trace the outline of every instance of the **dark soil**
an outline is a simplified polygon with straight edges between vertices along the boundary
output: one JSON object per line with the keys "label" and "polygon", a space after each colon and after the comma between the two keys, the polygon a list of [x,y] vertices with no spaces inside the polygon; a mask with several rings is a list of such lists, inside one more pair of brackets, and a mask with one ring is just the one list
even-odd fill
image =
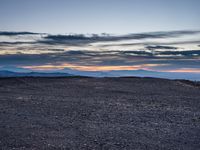
{"label": "dark soil", "polygon": [[171,150],[175,149],[180,150],[200,150],[200,88],[199,84],[188,81],[172,80],[148,78],[92,78],[70,77],[68,78],[0,78],[0,149],[5,150],[10,149],[21,150],[36,150],[40,149],[61,150],[70,149],[74,150],[83,149],[104,149],[118,150],[126,149],[157,150],[167,149]]}

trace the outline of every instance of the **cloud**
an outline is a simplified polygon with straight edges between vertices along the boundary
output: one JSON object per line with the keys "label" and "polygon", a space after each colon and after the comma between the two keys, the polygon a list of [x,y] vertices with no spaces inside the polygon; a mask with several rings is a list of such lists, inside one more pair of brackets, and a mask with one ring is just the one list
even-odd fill
{"label": "cloud", "polygon": [[40,33],[26,32],[16,32],[4,31],[0,31],[0,36],[12,36],[25,35],[33,35],[40,34]]}
{"label": "cloud", "polygon": [[[0,39],[0,46],[14,46],[27,45],[30,47],[34,45],[38,45],[39,46],[43,45],[50,46],[69,46],[86,47],[91,48],[96,46],[94,46],[95,42],[97,44],[101,43],[100,45],[95,48],[108,48],[114,46],[124,47],[137,46],[146,46],[146,48],[151,49],[171,49],[172,47],[171,45],[182,44],[199,44],[200,42],[199,40],[187,40],[171,41],[161,42],[163,38],[165,40],[168,38],[174,37],[178,38],[187,35],[194,35],[200,33],[200,31],[168,31],[170,32],[164,31],[166,32],[159,32],[141,33],[135,34],[119,35],[99,34],[101,35],[95,34],[88,35],[86,34],[78,34],[56,35],[52,35],[43,33],[21,32],[0,32],[0,35],[8,36],[6,37],[8,38]],[[140,42],[136,40],[144,40]],[[120,43],[124,41],[126,42],[124,43]],[[178,49],[174,47],[172,48],[174,49]],[[134,42],[131,40],[135,40]],[[151,45],[149,46],[147,47],[147,45]],[[145,40],[148,39],[148,41]],[[25,36],[20,36],[23,35]],[[164,45],[166,46],[161,46]]]}
{"label": "cloud", "polygon": [[81,34],[67,35],[49,35],[45,36],[43,40],[38,41],[38,42],[46,44],[69,44],[74,45],[89,44],[97,42],[110,42],[128,40],[133,40],[150,39],[165,38],[178,37],[186,35],[191,35],[200,33],[200,31],[172,31],[168,32],[155,32],[136,34],[130,34],[118,36],[113,36],[108,34],[104,35],[100,35],[94,34],[90,36],[85,35]]}
{"label": "cloud", "polygon": [[124,43],[120,44],[122,43],[118,44],[119,43],[115,44],[111,43],[112,44],[102,44],[101,47],[120,46],[120,47],[133,46],[138,46],[153,45],[175,45],[184,44],[182,45],[191,44],[199,44],[200,42],[200,40],[185,40],[181,41],[174,41],[170,42],[172,41],[167,42],[166,40],[166,42],[152,41],[154,42],[150,41],[135,42],[133,43]]}
{"label": "cloud", "polygon": [[121,56],[123,56],[122,54],[134,56],[136,56],[141,57],[139,56],[146,57],[148,59],[153,59],[151,58],[158,59],[157,57],[162,58],[168,58],[166,57],[173,58],[171,57],[175,58],[190,59],[194,57],[200,57],[200,50],[188,50],[186,51],[157,51],[153,52],[149,51],[115,51],[119,53],[117,54],[121,54]]}
{"label": "cloud", "polygon": [[[195,59],[200,57],[200,51],[194,51],[190,52],[190,51],[183,52],[169,51],[165,53],[162,51],[153,55],[151,52],[143,51],[87,51],[83,51],[64,51],[52,53],[40,54],[14,54],[0,55],[0,70],[2,69],[6,70],[6,68],[13,70],[21,70],[21,68],[34,70],[47,71],[59,71],[63,69],[67,70],[72,69],[88,71],[94,71],[98,70],[98,71],[121,70],[135,70],[140,69],[158,71],[164,71],[177,70],[183,68],[190,68],[190,70],[199,69],[200,59]],[[194,53],[198,53],[198,56],[193,56]]]}
{"label": "cloud", "polygon": [[200,51],[169,51],[163,52],[163,51],[152,54],[151,52],[143,51],[97,51],[63,51],[59,49],[55,49],[55,53],[37,54],[20,54],[22,53],[14,54],[0,55],[0,66],[3,65],[22,65],[26,64],[41,65],[49,64],[70,63],[80,65],[100,65],[98,66],[104,65],[102,66],[109,65],[133,65],[145,63],[170,63],[174,62],[178,64],[190,60],[199,65],[199,60],[195,58],[200,57]]}
{"label": "cloud", "polygon": [[37,42],[0,42],[0,46],[6,46],[13,45],[17,45],[30,44],[37,44]]}
{"label": "cloud", "polygon": [[146,51],[121,51],[120,53],[127,55],[138,56],[151,56],[154,55],[150,52]]}
{"label": "cloud", "polygon": [[[115,69],[119,67],[123,68],[145,64],[157,64],[157,66],[147,66],[153,69],[162,70],[182,68],[199,68],[200,60],[200,49],[199,51],[196,45],[199,45],[200,41],[198,40],[196,35],[193,36],[193,39],[189,37],[189,39],[185,38],[185,35],[192,35],[200,32],[198,31],[173,31],[169,32],[156,32],[136,34],[118,35],[110,35],[106,34],[98,35],[95,34],[91,35],[78,34],[68,35],[55,35],[43,34],[33,35],[38,33],[28,34],[32,32],[13,32],[1,33],[0,35],[7,35],[6,39],[4,36],[0,37],[0,67],[5,66],[13,66],[17,67],[26,66],[62,66],[63,68],[73,66],[90,69],[86,66],[99,66],[98,69],[109,69],[109,67],[105,68],[105,66],[110,66]],[[105,45],[110,46],[119,46],[114,48],[104,47]],[[188,50],[188,46],[192,45],[191,50]],[[183,51],[184,45],[180,45],[185,43],[186,47]],[[174,39],[166,39],[172,37],[177,37]],[[162,66],[159,64],[167,64],[166,66]],[[63,66],[62,64],[67,64]]]}
{"label": "cloud", "polygon": [[157,54],[165,56],[166,55],[175,56],[179,55],[177,56],[182,56],[183,58],[183,56],[187,57],[191,56],[193,57],[197,56],[195,57],[200,57],[200,50],[193,50],[189,51],[166,51],[160,52]]}
{"label": "cloud", "polygon": [[173,50],[174,48],[174,50],[178,49],[178,47],[168,46],[156,45],[158,46],[147,46],[146,48],[150,50],[164,49],[165,50]]}

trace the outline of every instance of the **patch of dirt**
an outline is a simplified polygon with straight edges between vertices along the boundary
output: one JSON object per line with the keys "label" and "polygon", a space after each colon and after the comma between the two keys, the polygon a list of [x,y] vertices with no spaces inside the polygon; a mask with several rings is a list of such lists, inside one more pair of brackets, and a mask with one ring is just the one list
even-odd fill
{"label": "patch of dirt", "polygon": [[92,78],[70,77],[68,78],[0,78],[0,149],[6,150],[15,149],[25,150],[52,149],[70,149],[74,150],[81,149],[120,149],[118,150],[127,149],[148,150],[163,149],[200,150],[200,94],[199,83],[188,81],[172,80],[149,78]]}

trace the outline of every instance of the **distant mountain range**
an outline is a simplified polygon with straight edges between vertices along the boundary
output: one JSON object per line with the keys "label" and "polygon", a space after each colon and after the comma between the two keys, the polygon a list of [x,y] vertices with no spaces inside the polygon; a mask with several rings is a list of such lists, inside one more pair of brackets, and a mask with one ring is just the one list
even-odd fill
{"label": "distant mountain range", "polygon": [[73,75],[66,73],[60,73],[58,72],[52,73],[36,72],[15,72],[3,70],[4,71],[0,71],[0,77],[62,77],[69,76],[73,76]]}
{"label": "distant mountain range", "polygon": [[159,78],[176,79],[180,79],[193,80],[200,81],[200,74],[198,73],[184,73],[166,72],[149,71],[147,70],[126,70],[108,71],[81,71],[69,69],[63,69],[62,72],[66,72],[70,74],[82,76],[100,77],[152,77]]}
{"label": "distant mountain range", "polygon": [[165,72],[161,72],[142,70],[127,70],[109,71],[83,71],[68,69],[64,69],[62,70],[57,71],[59,72],[54,71],[48,72],[31,72],[25,71],[27,72],[16,72],[4,70],[0,71],[0,77],[60,77],[79,76],[100,77],[152,77],[159,78],[178,79],[183,79],[200,81],[200,74],[198,73],[179,73]]}

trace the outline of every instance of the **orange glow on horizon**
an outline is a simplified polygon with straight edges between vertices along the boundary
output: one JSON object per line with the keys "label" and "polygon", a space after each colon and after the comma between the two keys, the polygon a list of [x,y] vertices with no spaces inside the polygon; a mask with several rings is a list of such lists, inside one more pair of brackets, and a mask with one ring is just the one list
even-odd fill
{"label": "orange glow on horizon", "polygon": [[47,65],[31,66],[22,66],[22,68],[34,70],[59,70],[67,68],[83,71],[109,71],[126,70],[135,70],[144,69],[148,70],[148,67],[151,67],[163,65],[165,64],[147,64],[137,65],[117,66],[86,66],[73,64],[67,63],[62,63],[64,64],[56,65]]}
{"label": "orange glow on horizon", "polygon": [[166,72],[170,72],[183,73],[200,73],[200,69],[196,68],[198,69],[192,68],[180,68],[182,69],[170,70]]}
{"label": "orange glow on horizon", "polygon": [[[149,64],[135,65],[117,66],[96,66],[92,65],[88,66],[84,65],[80,65],[67,63],[62,63],[64,64],[57,65],[53,65],[51,64],[47,65],[29,66],[20,66],[23,68],[27,69],[44,71],[53,70],[61,70],[66,68],[75,69],[73,70],[88,71],[109,71],[126,70],[139,70],[141,69],[151,71],[156,71],[152,68],[150,67],[163,66],[168,65],[166,64]],[[185,73],[200,73],[200,69],[190,68],[180,68],[182,69],[168,70],[161,70],[163,71],[156,70],[160,72]]]}

